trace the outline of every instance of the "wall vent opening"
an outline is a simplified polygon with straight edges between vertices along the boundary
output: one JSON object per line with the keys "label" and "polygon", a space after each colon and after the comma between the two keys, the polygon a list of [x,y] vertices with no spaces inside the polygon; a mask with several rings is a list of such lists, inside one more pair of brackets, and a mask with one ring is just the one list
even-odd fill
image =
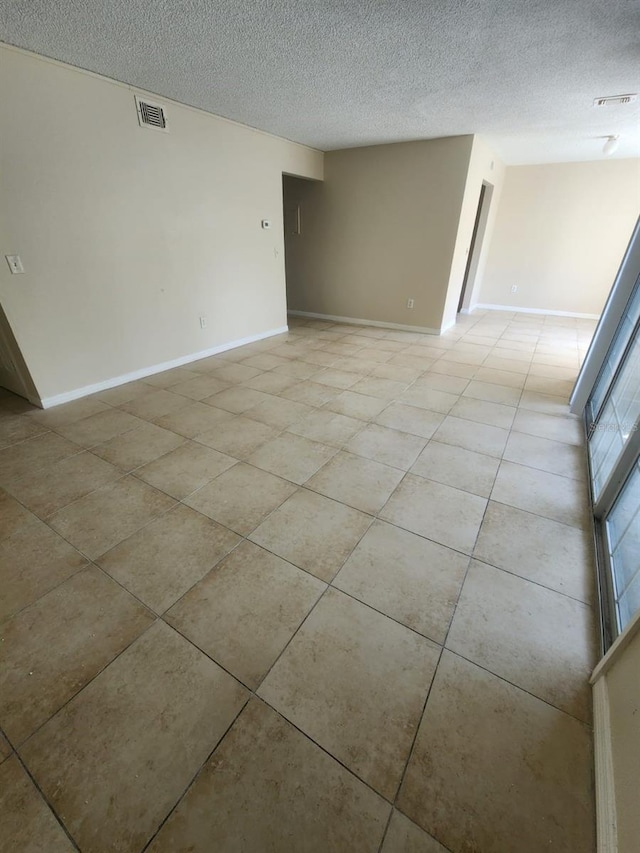
{"label": "wall vent opening", "polygon": [[166,112],[163,106],[135,96],[138,118],[140,126],[163,131],[168,132],[168,124]]}
{"label": "wall vent opening", "polygon": [[594,99],[594,106],[598,107],[627,105],[634,102],[637,98],[637,94],[623,94],[625,95],[607,96]]}

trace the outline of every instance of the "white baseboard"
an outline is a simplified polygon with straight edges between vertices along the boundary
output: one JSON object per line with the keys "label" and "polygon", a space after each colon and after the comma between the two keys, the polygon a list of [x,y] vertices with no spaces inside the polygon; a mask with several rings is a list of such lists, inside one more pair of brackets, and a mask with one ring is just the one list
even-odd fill
{"label": "white baseboard", "polygon": [[593,685],[594,738],[595,768],[597,844],[597,853],[617,853],[617,823],[610,721],[609,703],[606,677],[602,676]]}
{"label": "white baseboard", "polygon": [[339,323],[368,326],[433,335],[440,335],[442,330],[426,327],[414,326],[387,322],[333,315],[293,310],[289,309],[288,314],[295,316],[312,319],[320,319]]}
{"label": "white baseboard", "polygon": [[600,315],[596,314],[582,313],[561,311],[545,309],[529,308],[518,307],[506,305],[476,303],[472,310],[478,309],[487,310],[496,310],[509,312],[542,315],[547,315],[573,318],[598,320]]}
{"label": "white baseboard", "polygon": [[115,387],[187,364],[214,355],[271,337],[288,331],[287,325],[261,333],[233,341],[168,361],[163,363],[157,364],[90,385],[85,386],[57,395],[38,400],[36,404],[46,409]]}

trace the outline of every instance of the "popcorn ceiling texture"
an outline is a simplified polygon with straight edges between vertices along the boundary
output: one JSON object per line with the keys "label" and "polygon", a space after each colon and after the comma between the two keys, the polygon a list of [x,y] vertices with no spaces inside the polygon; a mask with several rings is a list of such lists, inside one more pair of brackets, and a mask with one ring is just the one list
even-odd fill
{"label": "popcorn ceiling texture", "polygon": [[616,156],[632,157],[640,154],[640,106],[594,109],[593,97],[640,90],[640,5],[633,0],[333,0],[102,0],[98,4],[71,0],[4,0],[0,17],[1,40],[323,150],[395,141],[475,133],[483,134],[507,163],[600,159],[604,140],[597,137],[617,133],[623,135]]}

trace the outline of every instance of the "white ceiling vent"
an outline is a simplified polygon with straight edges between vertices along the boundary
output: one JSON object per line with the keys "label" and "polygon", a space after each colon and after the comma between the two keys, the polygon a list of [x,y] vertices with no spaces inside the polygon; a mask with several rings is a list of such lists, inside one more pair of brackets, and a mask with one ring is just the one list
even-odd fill
{"label": "white ceiling vent", "polygon": [[638,98],[637,94],[626,94],[622,95],[601,97],[594,99],[594,106],[598,107],[611,106],[617,106],[626,105],[634,102]]}
{"label": "white ceiling vent", "polygon": [[135,96],[139,124],[142,127],[169,132],[168,124],[166,112],[163,106]]}

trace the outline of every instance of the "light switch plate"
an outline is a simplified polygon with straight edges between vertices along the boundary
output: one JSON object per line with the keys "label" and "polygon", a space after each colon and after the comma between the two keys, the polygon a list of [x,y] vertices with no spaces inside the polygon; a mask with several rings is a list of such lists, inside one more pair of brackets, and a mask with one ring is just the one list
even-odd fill
{"label": "light switch plate", "polygon": [[18,255],[5,255],[8,264],[12,274],[21,274],[25,272],[21,259]]}

